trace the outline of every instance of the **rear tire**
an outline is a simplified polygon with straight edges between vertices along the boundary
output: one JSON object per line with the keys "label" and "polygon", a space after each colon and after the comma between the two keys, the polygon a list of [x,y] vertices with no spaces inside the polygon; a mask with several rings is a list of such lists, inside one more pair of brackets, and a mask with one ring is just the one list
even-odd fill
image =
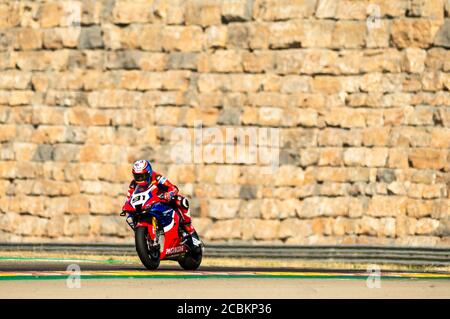
{"label": "rear tire", "polygon": [[[202,261],[202,257],[203,251],[202,246],[203,248],[203,242],[197,251],[193,251],[191,250],[178,260],[179,265],[184,269],[187,270],[194,270],[198,269]],[[196,239],[200,240],[199,239],[197,234],[195,234]]]}
{"label": "rear tire", "polygon": [[159,250],[154,249],[150,250],[148,246],[148,229],[145,227],[138,227],[135,232],[135,240],[136,250],[139,257],[141,261],[146,268],[150,270],[154,270],[158,268],[160,263],[160,257]]}
{"label": "rear tire", "polygon": [[178,260],[179,265],[184,269],[187,270],[194,270],[198,269],[201,263],[202,259],[202,253],[195,255],[189,252],[185,256]]}

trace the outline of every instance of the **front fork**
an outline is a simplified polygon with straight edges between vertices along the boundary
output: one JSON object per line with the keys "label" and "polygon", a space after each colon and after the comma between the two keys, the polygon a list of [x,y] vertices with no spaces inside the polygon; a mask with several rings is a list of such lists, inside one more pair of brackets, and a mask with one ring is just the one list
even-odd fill
{"label": "front fork", "polygon": [[[157,218],[154,216],[151,217],[151,223],[147,222],[135,222],[134,215],[132,216],[129,214],[126,220],[129,226],[134,230],[138,227],[146,227],[148,231],[148,234],[149,238],[153,244],[153,246],[162,249],[164,245],[164,236],[157,236],[157,228],[158,230]],[[149,244],[149,248],[151,248],[150,245],[150,241]]]}
{"label": "front fork", "polygon": [[136,223],[134,215],[128,214],[128,216],[126,219],[127,224],[129,225],[131,229],[135,230],[138,227],[147,227],[150,238],[154,241],[156,237],[157,224],[157,220],[156,217],[152,216],[151,219],[151,224],[147,222],[138,222]]}
{"label": "front fork", "polygon": [[129,225],[131,229],[135,230],[136,226],[136,224],[134,220],[134,217],[129,214],[128,215],[126,219],[127,224]]}
{"label": "front fork", "polygon": [[157,220],[155,216],[152,216],[152,227],[149,227],[149,233],[151,238],[155,243],[156,236],[157,224]]}

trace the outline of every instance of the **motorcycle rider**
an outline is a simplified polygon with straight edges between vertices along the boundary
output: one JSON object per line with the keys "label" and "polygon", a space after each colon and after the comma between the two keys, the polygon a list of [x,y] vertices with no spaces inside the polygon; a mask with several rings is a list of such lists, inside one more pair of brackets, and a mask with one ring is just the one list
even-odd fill
{"label": "motorcycle rider", "polygon": [[[187,234],[187,243],[191,249],[197,249],[199,246],[199,241],[191,239],[193,238],[198,239],[198,236],[192,224],[192,220],[190,215],[189,202],[186,197],[182,196],[179,192],[178,188],[165,177],[153,170],[151,164],[148,160],[138,160],[134,162],[132,169],[133,179],[130,183],[125,204],[126,202],[128,202],[131,196],[137,187],[145,188],[146,189],[152,185],[156,185],[165,200],[167,200],[175,209],[179,211],[182,218],[182,226]],[[124,216],[126,213],[124,204],[121,215]]]}

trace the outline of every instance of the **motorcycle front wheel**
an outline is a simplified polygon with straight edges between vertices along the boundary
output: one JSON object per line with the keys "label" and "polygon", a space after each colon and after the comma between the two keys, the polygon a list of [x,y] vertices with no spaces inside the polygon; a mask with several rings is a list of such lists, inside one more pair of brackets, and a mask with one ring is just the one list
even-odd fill
{"label": "motorcycle front wheel", "polygon": [[138,227],[135,231],[135,240],[136,250],[139,257],[141,261],[146,268],[150,270],[154,270],[158,268],[160,263],[160,254],[159,249],[150,249],[148,242],[148,229],[145,227]]}

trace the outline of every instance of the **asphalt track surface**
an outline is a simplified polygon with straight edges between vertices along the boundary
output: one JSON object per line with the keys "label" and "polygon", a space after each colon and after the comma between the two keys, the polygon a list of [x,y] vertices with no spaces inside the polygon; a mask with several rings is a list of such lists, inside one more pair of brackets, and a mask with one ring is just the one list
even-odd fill
{"label": "asphalt track surface", "polygon": [[[267,268],[201,267],[196,271],[186,271],[180,268],[176,262],[163,262],[157,271],[148,271],[142,265],[135,263],[78,260],[42,258],[17,258],[1,257],[0,262],[0,298],[170,298],[189,299],[198,298],[202,299],[215,298],[225,299],[242,298],[450,298],[450,273],[407,272],[381,271],[379,281],[364,270],[301,269],[291,268]],[[80,273],[68,272],[68,265],[79,265]],[[74,280],[73,274],[80,275],[80,280]]]}

